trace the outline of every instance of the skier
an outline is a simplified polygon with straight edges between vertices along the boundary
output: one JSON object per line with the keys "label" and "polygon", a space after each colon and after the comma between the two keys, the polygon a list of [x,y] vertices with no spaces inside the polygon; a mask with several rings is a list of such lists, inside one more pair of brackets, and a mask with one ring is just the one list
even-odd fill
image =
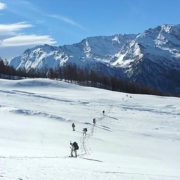
{"label": "skier", "polygon": [[102,111],[103,115],[105,115],[105,110]]}
{"label": "skier", "polygon": [[83,128],[83,135],[86,136],[87,130],[87,128]]}
{"label": "skier", "polygon": [[74,157],[78,157],[77,156],[77,151],[79,148],[78,143],[77,142],[71,143],[70,141],[71,148],[70,146],[71,150],[71,153],[70,157],[73,157],[73,154],[73,152],[75,156]]}
{"label": "skier", "polygon": [[95,126],[96,122],[96,119],[94,117],[93,119],[93,123]]}
{"label": "skier", "polygon": [[76,124],[72,123],[72,128],[74,132],[75,130],[75,125]]}

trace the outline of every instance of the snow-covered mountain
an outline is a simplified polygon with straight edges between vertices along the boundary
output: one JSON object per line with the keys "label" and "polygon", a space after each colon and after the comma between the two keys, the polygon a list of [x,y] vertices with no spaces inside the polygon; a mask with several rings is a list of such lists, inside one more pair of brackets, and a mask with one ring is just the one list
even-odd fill
{"label": "snow-covered mountain", "polygon": [[134,35],[120,35],[120,34],[107,37],[103,36],[86,38],[78,44],[68,45],[58,47],[47,45],[38,46],[34,48],[26,50],[21,56],[14,58],[10,61],[10,65],[18,69],[22,68],[28,71],[31,69],[42,70],[44,69],[55,68],[69,64],[75,64],[82,68],[88,68],[107,75],[114,75],[120,78],[129,79],[137,83],[164,91],[179,94],[180,92],[180,25],[162,25],[153,29],[149,29],[142,33]]}

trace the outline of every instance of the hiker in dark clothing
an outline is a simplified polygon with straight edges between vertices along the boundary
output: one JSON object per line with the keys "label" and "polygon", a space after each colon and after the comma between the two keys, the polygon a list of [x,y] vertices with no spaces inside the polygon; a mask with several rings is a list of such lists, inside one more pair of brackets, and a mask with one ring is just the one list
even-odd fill
{"label": "hiker in dark clothing", "polygon": [[75,125],[76,124],[72,123],[72,128],[74,132],[75,130]]}
{"label": "hiker in dark clothing", "polygon": [[96,122],[96,119],[94,117],[93,119],[93,123],[95,126]]}
{"label": "hiker in dark clothing", "polygon": [[71,155],[69,156],[73,157],[73,156],[73,152],[75,156],[74,157],[77,157],[77,151],[79,148],[78,143],[77,142],[71,143],[70,141],[71,148],[70,146],[71,150]]}
{"label": "hiker in dark clothing", "polygon": [[105,110],[102,111],[103,115],[105,115]]}
{"label": "hiker in dark clothing", "polygon": [[87,128],[83,128],[83,135],[86,136],[87,130]]}

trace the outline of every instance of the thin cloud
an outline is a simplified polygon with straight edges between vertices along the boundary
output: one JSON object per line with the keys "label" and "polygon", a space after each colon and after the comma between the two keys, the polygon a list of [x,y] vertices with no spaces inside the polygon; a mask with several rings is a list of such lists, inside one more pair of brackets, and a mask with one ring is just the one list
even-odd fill
{"label": "thin cloud", "polygon": [[85,30],[85,28],[80,24],[72,19],[71,19],[68,17],[60,15],[52,14],[50,15],[48,15],[48,17],[56,19],[64,22],[75,27],[77,27],[82,30]]}
{"label": "thin cloud", "polygon": [[[71,18],[68,17],[60,14],[50,14],[46,12],[43,11],[42,8],[39,7],[35,5],[31,2],[27,0],[20,0],[18,5],[13,3],[13,5],[17,8],[9,8],[9,11],[15,14],[17,14],[21,16],[26,18],[33,19],[39,16],[39,20],[41,18],[43,20],[48,17],[65,23],[80,29],[83,30],[85,30],[85,27]],[[29,13],[37,15],[34,17],[35,16],[30,16]],[[23,9],[21,12],[22,7]],[[26,9],[25,11],[23,10]]]}
{"label": "thin cloud", "polygon": [[0,42],[0,47],[12,47],[25,46],[34,45],[49,44],[51,45],[56,43],[56,41],[54,39],[47,35],[19,35],[5,39],[1,41]]}
{"label": "thin cloud", "polygon": [[7,24],[0,24],[0,35],[5,35],[12,34],[16,33],[16,32],[26,28],[28,28],[32,27],[32,25],[25,22],[17,22],[19,23]]}
{"label": "thin cloud", "polygon": [[2,10],[6,8],[8,6],[4,3],[0,2],[0,10]]}

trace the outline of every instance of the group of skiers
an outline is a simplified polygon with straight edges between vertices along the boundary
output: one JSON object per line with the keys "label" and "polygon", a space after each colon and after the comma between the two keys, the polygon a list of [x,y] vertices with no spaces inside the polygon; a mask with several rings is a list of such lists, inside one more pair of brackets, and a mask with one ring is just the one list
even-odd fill
{"label": "group of skiers", "polygon": [[[85,135],[87,131],[87,128],[83,128],[83,134]],[[76,124],[72,123],[72,130],[75,131],[75,125]],[[97,124],[96,123],[96,119],[94,117],[93,119],[93,125]],[[103,114],[104,116],[104,112],[103,110]]]}
{"label": "group of skiers", "polygon": [[[79,148],[78,143],[76,142],[72,142],[74,143],[70,142],[71,153],[70,156],[71,157],[77,157],[77,151]],[[88,129],[87,128],[83,128],[83,136],[86,136]],[[76,124],[72,123],[72,130],[75,131],[75,125]],[[97,124],[96,123],[96,119],[94,117],[93,119],[93,125]],[[103,109],[102,114],[105,115],[105,110],[104,111]],[[73,155],[74,153],[74,156]]]}

